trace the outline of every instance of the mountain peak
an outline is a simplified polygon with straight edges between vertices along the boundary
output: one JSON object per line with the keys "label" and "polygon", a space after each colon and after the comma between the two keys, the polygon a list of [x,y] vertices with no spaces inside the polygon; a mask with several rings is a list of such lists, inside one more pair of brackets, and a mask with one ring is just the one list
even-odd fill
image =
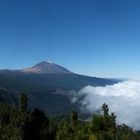
{"label": "mountain peak", "polygon": [[45,61],[43,61],[33,66],[32,67],[32,68],[37,67],[46,67],[50,65],[56,65],[56,64],[49,60]]}
{"label": "mountain peak", "polygon": [[61,66],[56,64],[49,60],[46,61],[43,61],[29,68],[24,69],[23,72],[25,72],[38,73],[42,74],[57,73],[71,74],[73,72],[71,72],[65,68]]}
{"label": "mountain peak", "polygon": [[51,60],[47,60],[46,62],[52,64],[53,62]]}

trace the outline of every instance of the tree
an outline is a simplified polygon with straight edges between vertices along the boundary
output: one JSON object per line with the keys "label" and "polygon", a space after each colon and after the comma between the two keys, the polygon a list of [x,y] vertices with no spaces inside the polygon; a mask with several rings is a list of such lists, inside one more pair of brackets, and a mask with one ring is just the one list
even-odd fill
{"label": "tree", "polygon": [[73,111],[71,115],[71,116],[72,121],[73,129],[76,129],[78,125],[78,116],[77,112]]}
{"label": "tree", "polygon": [[117,118],[114,113],[111,113],[112,128],[113,138],[115,140],[116,140],[117,127],[116,126],[116,118]]}
{"label": "tree", "polygon": [[47,135],[47,133],[43,131],[48,127],[49,123],[49,119],[47,117],[46,119],[45,113],[37,108],[35,108],[31,113],[30,111],[29,118],[29,119],[26,124],[24,128],[24,140],[44,140],[42,139],[46,137],[45,134],[46,133]]}
{"label": "tree", "polygon": [[102,106],[103,111],[104,115],[104,116],[108,116],[109,112],[108,114],[109,110],[108,105],[106,105],[105,102]]}
{"label": "tree", "polygon": [[20,97],[20,102],[19,106],[20,104],[19,108],[20,106],[20,111],[23,113],[27,112],[27,103],[28,99],[26,95],[23,93],[22,93]]}

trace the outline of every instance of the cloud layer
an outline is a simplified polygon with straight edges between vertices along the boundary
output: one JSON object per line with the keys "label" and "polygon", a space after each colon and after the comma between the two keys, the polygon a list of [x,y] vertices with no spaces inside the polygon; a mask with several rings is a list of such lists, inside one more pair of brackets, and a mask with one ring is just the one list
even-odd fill
{"label": "cloud layer", "polygon": [[[114,112],[117,116],[117,119],[118,123],[124,123],[134,128],[135,129],[140,129],[140,81],[139,81],[130,80],[119,83],[115,84],[116,85],[111,85],[103,87],[99,87],[87,86],[80,90],[78,95],[80,98],[82,94],[85,97],[81,100],[81,104],[85,106],[88,111],[93,112],[98,109],[101,108],[102,104],[105,103],[109,105],[110,111],[110,112]],[[74,98],[73,101],[76,101],[76,98]]]}

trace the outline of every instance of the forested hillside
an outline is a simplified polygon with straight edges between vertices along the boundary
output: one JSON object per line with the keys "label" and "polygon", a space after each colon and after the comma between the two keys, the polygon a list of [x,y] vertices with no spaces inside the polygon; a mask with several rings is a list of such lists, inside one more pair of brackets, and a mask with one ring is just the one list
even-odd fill
{"label": "forested hillside", "polygon": [[[135,131],[126,125],[125,124],[119,125],[116,124],[116,115],[113,113],[109,114],[109,107],[104,103],[102,106],[102,114],[93,114],[92,118],[88,120],[84,120],[80,118],[78,118],[78,116],[77,112],[73,110],[69,116],[63,116],[59,118],[51,118],[47,117],[43,111],[36,108],[32,110],[28,110],[28,99],[26,95],[22,94],[20,98],[19,105],[18,107],[11,106],[7,104],[3,103],[0,104],[0,140],[139,140],[140,138],[140,133],[139,131]],[[126,119],[130,119],[126,115]]]}
{"label": "forested hillside", "polygon": [[[66,114],[71,111],[74,106],[75,109],[75,106],[79,111],[79,107],[76,103],[76,106],[75,105],[71,103],[71,101],[74,95],[73,95],[71,91],[73,91],[77,92],[87,85],[97,86],[101,86],[112,85],[121,81],[117,79],[113,79],[99,78],[81,75],[70,72],[68,73],[69,70],[65,71],[67,70],[61,66],[54,64],[46,62],[42,62],[38,64],[29,69],[23,70],[0,70],[0,89],[4,89],[5,90],[0,90],[0,101],[4,101],[13,104],[17,104],[17,100],[22,92],[24,92],[28,94],[28,100],[29,98],[28,107],[31,108],[35,108],[37,107],[45,112],[47,112],[49,116],[59,116],[62,114]],[[33,71],[32,72],[30,71],[34,69],[33,68],[38,70],[39,68],[39,73],[37,73]],[[49,68],[49,73],[48,71]]]}

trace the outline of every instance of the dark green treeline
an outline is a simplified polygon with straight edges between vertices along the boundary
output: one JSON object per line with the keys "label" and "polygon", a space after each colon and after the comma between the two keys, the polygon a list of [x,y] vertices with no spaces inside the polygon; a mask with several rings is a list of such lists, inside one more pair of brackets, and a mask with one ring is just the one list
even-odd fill
{"label": "dark green treeline", "polygon": [[36,108],[34,110],[30,111],[26,108],[28,108],[27,103],[28,100],[26,95],[22,94],[19,101],[19,108],[15,107],[2,103],[0,105],[0,140],[140,140],[140,132],[138,131],[134,131],[126,125],[125,124],[119,125],[116,124],[116,117],[114,113],[109,114],[109,109],[107,105],[103,103],[102,107],[103,115],[94,114],[91,120],[85,121],[79,119],[78,116],[77,112],[73,111],[70,117],[65,117],[54,119],[46,117],[45,113],[43,111]]}

